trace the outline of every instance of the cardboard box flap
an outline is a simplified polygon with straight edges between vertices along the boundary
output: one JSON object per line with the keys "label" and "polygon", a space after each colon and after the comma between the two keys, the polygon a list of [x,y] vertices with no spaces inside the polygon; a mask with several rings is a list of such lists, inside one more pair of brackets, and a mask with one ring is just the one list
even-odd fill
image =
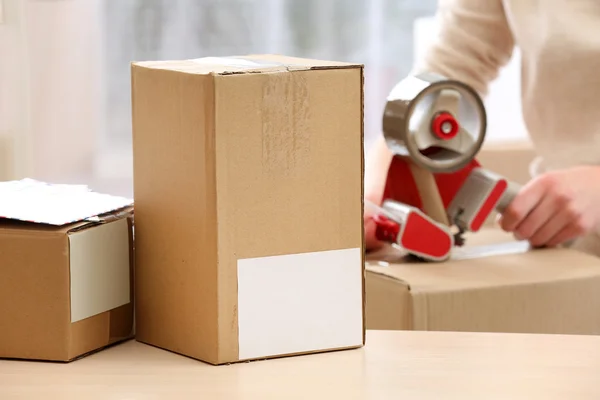
{"label": "cardboard box flap", "polygon": [[62,236],[71,225],[62,226],[58,226],[46,224],[41,224],[33,222],[24,221],[2,218],[0,218],[0,234],[4,234],[17,235],[21,234],[46,235],[57,235]]}
{"label": "cardboard box flap", "polygon": [[[478,258],[457,259],[441,263],[429,263],[405,260],[385,266],[379,266],[371,259],[368,266],[369,271],[403,282],[410,287],[411,293],[453,291],[522,285],[528,285],[537,283],[584,279],[594,276],[600,276],[600,264],[596,258],[586,254],[558,249],[542,249],[538,250],[517,251],[503,255],[485,256]],[[507,245],[489,245],[501,247]],[[544,268],[539,268],[540,264],[544,264]],[[519,242],[512,245],[518,246]]]}
{"label": "cardboard box flap", "polygon": [[56,225],[0,218],[0,227],[2,231],[11,234],[17,234],[20,232],[27,232],[28,235],[34,234],[39,235],[58,235],[60,236],[81,231],[97,225],[120,219],[124,219],[133,214],[132,208],[124,208],[126,209],[117,210],[104,215],[91,218],[64,225]]}
{"label": "cardboard box flap", "polygon": [[85,229],[89,228],[89,227],[125,219],[133,215],[133,207],[125,207],[103,214],[91,217],[84,220],[60,227],[62,232],[73,233],[78,232]]}
{"label": "cardboard box flap", "polygon": [[250,55],[248,56],[212,57],[184,60],[152,61],[134,63],[132,65],[149,68],[170,70],[193,74],[207,75],[211,74],[222,75],[275,72],[281,72],[301,70],[341,68],[362,68],[362,64],[357,64],[317,60],[305,59],[276,55]]}
{"label": "cardboard box flap", "polygon": [[93,192],[83,185],[50,184],[29,179],[17,181],[0,182],[0,224],[10,229],[18,230],[35,228],[42,230],[54,231],[58,230],[67,231],[92,222],[101,222],[102,218],[116,211],[130,208],[133,204],[132,200]]}

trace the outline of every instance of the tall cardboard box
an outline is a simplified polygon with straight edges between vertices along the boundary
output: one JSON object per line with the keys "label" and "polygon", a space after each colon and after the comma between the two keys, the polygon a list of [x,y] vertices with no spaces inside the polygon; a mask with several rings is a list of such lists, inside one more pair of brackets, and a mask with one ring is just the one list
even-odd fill
{"label": "tall cardboard box", "polygon": [[407,330],[558,334],[600,335],[600,259],[571,249],[529,249],[527,242],[518,242],[497,228],[489,228],[467,237],[467,247],[457,250],[450,261],[439,263],[426,263],[410,261],[397,251],[387,248],[367,256],[368,261],[366,277],[367,328],[375,330]]}
{"label": "tall cardboard box", "polygon": [[364,343],[363,302],[364,272],[362,202],[363,174],[363,69],[361,65],[264,55],[255,56],[133,63],[132,70],[134,189],[136,212],[137,340],[214,364],[361,347]]}
{"label": "tall cardboard box", "polygon": [[92,221],[87,219],[59,225],[0,218],[0,358],[39,360],[68,362],[133,336],[133,250],[132,213],[131,208],[103,214]]}

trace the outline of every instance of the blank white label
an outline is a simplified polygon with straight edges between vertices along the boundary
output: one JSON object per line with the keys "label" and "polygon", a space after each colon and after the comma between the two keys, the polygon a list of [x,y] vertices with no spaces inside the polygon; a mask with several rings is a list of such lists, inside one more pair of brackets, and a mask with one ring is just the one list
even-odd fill
{"label": "blank white label", "polygon": [[121,219],[116,221],[96,226],[69,234],[70,258],[71,322],[79,321],[130,303],[130,250],[128,224],[127,219]]}
{"label": "blank white label", "polygon": [[239,356],[241,360],[360,346],[363,341],[363,272],[362,253],[360,248],[238,260],[238,300]]}

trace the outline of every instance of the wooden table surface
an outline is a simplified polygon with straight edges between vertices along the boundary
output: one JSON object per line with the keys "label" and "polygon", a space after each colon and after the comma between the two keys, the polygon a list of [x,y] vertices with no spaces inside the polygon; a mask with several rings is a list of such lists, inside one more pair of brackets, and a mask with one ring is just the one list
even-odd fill
{"label": "wooden table surface", "polygon": [[281,399],[511,399],[596,399],[600,399],[600,337],[554,336],[420,332],[391,332],[373,331],[368,333],[366,347],[362,349],[223,366],[212,366],[132,341],[116,346],[70,364],[0,361],[0,399],[103,399],[110,400],[157,399]]}

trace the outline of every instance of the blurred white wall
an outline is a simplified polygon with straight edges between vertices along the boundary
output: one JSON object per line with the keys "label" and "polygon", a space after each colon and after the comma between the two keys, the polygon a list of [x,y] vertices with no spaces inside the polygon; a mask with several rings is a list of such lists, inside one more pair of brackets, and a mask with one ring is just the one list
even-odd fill
{"label": "blurred white wall", "polygon": [[22,158],[18,164],[14,156],[17,152],[22,154],[27,147],[23,140],[18,141],[17,137],[23,138],[22,134],[25,129],[26,122],[25,107],[25,92],[23,88],[27,85],[25,69],[26,62],[21,41],[23,28],[19,22],[21,11],[20,5],[16,2],[3,0],[0,6],[0,127],[0,179],[8,179],[18,172],[23,172],[27,163]]}
{"label": "blurred white wall", "polygon": [[[131,61],[235,55],[264,52],[286,54],[301,57],[334,59],[365,64],[365,145],[366,149],[381,132],[381,117],[387,92],[409,72],[415,59],[435,34],[434,18],[420,18],[435,13],[437,0],[236,0],[1,0],[6,8],[0,27],[0,180],[3,170],[16,178],[29,177],[57,182],[86,183],[98,190],[128,196],[132,195],[132,166],[129,65]],[[489,141],[525,138],[520,114],[518,53],[511,65],[505,68],[486,101],[490,120]],[[14,156],[11,161],[2,153],[7,147]]]}
{"label": "blurred white wall", "polygon": [[97,139],[102,127],[102,95],[100,44],[101,33],[98,16],[100,0],[2,0],[4,7],[4,20],[0,27],[0,84],[2,88],[0,98],[0,134],[4,133],[9,143],[14,144],[14,172],[17,177],[33,176],[39,179],[67,181],[79,181],[90,175]]}

